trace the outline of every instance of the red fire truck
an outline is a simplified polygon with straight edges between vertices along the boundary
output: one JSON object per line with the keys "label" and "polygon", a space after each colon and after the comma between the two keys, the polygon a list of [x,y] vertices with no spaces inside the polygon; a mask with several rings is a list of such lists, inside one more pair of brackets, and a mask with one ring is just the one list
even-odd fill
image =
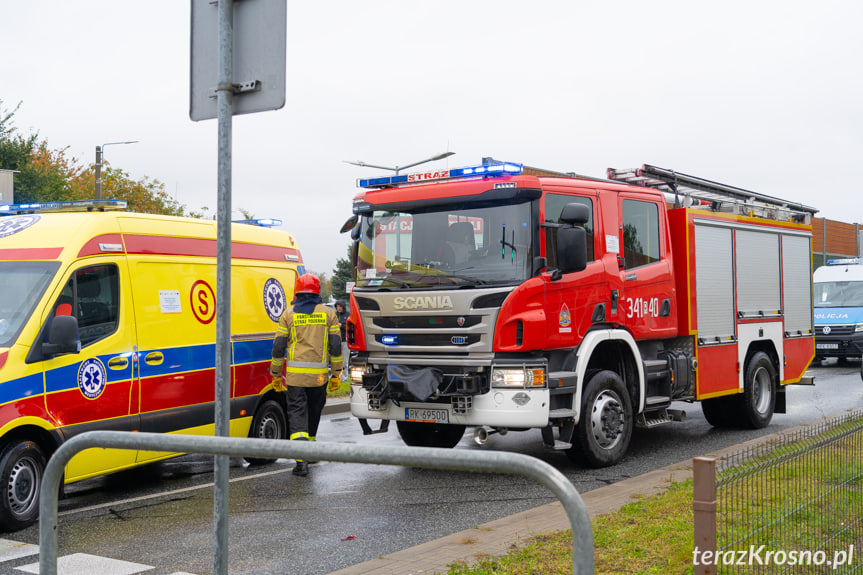
{"label": "red fire truck", "polygon": [[491,434],[539,428],[545,445],[597,468],[613,464],[623,458],[635,427],[653,427],[686,417],[672,402],[700,402],[707,420],[714,426],[764,427],[785,408],[785,385],[800,382],[814,354],[810,219],[816,209],[649,165],[629,171],[608,170],[608,180],[547,171],[486,159],[479,166],[361,180],[352,215],[341,231],[352,233],[355,280],[346,335],[351,351],[351,408],[357,418],[394,420],[406,445],[454,447],[469,426],[480,444]]}

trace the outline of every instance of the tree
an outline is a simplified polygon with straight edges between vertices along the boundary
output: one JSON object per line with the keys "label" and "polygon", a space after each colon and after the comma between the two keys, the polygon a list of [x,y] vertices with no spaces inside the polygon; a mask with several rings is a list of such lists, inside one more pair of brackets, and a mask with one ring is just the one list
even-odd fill
{"label": "tree", "polygon": [[[50,149],[46,140],[37,144],[38,132],[26,137],[18,134],[12,122],[15,113],[20,107],[20,103],[10,111],[4,111],[2,100],[0,100],[0,168],[19,171],[15,176],[15,203],[25,203],[89,199],[95,197],[95,164],[83,168],[76,158],[67,156],[68,148]],[[146,177],[134,181],[124,170],[112,168],[108,162],[103,165],[101,177],[104,199],[126,200],[128,210],[144,213],[197,217],[204,217],[203,210],[198,212],[187,211],[186,207],[175,200],[165,191],[163,182]]]}
{"label": "tree", "polygon": [[347,301],[349,298],[346,287],[346,284],[354,281],[353,272],[353,268],[351,264],[351,245],[347,246],[347,257],[337,260],[336,266],[333,272],[333,276],[331,280],[333,297],[337,299],[341,299]]}

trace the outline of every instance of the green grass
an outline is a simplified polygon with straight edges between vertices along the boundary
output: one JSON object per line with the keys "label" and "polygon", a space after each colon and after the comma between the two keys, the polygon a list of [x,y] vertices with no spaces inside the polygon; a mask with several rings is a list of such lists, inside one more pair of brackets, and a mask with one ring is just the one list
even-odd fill
{"label": "green grass", "polygon": [[[592,522],[594,538],[594,561],[596,574],[640,574],[693,573],[691,563],[693,544],[692,519],[692,481],[670,484],[667,491],[659,495],[640,499],[623,506],[615,513],[595,518]],[[534,538],[525,547],[513,551],[504,557],[484,559],[472,565],[451,564],[449,575],[498,575],[503,574],[522,575],[572,573],[572,537],[570,529],[551,533]]]}
{"label": "green grass", "polygon": [[[752,532],[767,522],[781,520],[781,531],[774,526],[763,530],[751,539],[744,539],[730,549],[747,549],[750,544],[765,545],[769,549],[799,550],[842,549],[861,540],[860,527],[847,529],[858,517],[863,506],[863,447],[855,436],[863,432],[858,430],[848,438],[813,450],[812,440],[793,442],[723,472],[718,509],[718,543],[734,540],[736,533]],[[670,484],[665,492],[626,504],[614,513],[593,519],[594,561],[596,574],[692,574],[693,546],[692,480]],[[567,530],[540,535],[500,558],[483,558],[472,564],[450,563],[449,575],[522,575],[572,573],[572,534]],[[743,480],[757,473],[755,481]],[[782,531],[786,534],[784,539],[777,539]]]}

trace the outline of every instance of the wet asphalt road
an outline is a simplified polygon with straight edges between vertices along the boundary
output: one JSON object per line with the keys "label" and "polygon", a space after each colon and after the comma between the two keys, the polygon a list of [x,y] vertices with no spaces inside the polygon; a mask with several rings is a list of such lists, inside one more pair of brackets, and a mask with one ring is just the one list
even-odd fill
{"label": "wet asphalt road", "polygon": [[[231,459],[229,566],[231,574],[324,574],[555,500],[545,488],[522,477],[411,469],[387,466],[322,462],[314,465],[308,478],[296,478],[290,473],[294,461],[280,460],[268,466],[250,468],[240,459]],[[60,502],[59,554],[85,553],[155,566],[146,574],[211,573],[213,565],[213,468],[211,456],[188,456],[156,465],[67,487],[67,497]],[[474,446],[470,429],[456,449],[501,449],[535,456],[559,468],[582,493],[658,468],[761,436],[863,407],[863,388],[859,361],[843,365],[830,364],[810,369],[817,385],[788,388],[788,414],[776,416],[764,430],[715,430],[706,423],[697,404],[674,405],[687,412],[687,421],[636,432],[626,459],[615,467],[597,470],[572,465],[563,453],[544,450],[538,430],[491,436],[485,447]],[[386,434],[363,436],[356,420],[345,414],[326,416],[318,435],[320,441],[402,446],[394,424]],[[37,526],[20,532],[0,534],[0,538],[23,543],[38,544]],[[14,568],[39,560],[32,556],[0,563],[0,573],[23,573]]]}

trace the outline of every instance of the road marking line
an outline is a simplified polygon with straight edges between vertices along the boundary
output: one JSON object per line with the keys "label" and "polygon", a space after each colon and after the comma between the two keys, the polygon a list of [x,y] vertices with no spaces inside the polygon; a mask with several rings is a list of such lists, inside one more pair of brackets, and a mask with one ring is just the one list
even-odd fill
{"label": "road marking line", "polygon": [[[103,575],[107,574],[116,575],[132,575],[153,569],[153,566],[146,565],[113,559],[82,553],[71,554],[57,558],[57,575]],[[16,570],[37,574],[39,573],[39,562],[19,567]]]}
{"label": "road marking line", "polygon": [[6,539],[0,539],[0,562],[10,561],[19,558],[39,554],[39,546]]}
{"label": "road marking line", "polygon": [[[162,492],[154,494],[110,502],[66,511],[58,513],[58,517],[112,507],[178,494],[203,489],[214,487],[215,483],[211,482],[197,486],[193,486],[166,492]],[[260,478],[283,473],[287,473],[292,468],[287,468],[253,475],[234,478],[228,481],[230,483]]]}

